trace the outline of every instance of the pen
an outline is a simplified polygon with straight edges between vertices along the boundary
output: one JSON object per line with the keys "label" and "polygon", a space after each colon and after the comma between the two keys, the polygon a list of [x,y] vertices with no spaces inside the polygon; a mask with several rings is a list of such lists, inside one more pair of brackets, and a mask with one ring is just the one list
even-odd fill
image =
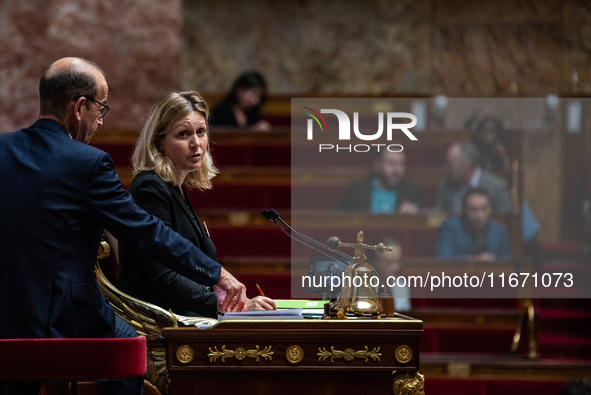
{"label": "pen", "polygon": [[255,283],[256,286],[261,296],[265,297],[265,294],[264,293],[258,284]]}

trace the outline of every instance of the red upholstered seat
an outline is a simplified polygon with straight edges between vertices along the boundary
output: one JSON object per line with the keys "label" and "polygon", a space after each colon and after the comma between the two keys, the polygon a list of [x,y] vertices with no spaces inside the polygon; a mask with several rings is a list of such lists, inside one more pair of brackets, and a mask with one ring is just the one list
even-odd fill
{"label": "red upholstered seat", "polygon": [[147,362],[146,349],[146,339],[143,335],[135,338],[114,339],[110,338],[92,339],[83,338],[71,339],[60,338],[50,339],[0,339],[0,380],[9,380],[13,381],[26,380],[65,380],[70,381],[87,380],[104,380],[123,379],[142,376],[146,373]]}

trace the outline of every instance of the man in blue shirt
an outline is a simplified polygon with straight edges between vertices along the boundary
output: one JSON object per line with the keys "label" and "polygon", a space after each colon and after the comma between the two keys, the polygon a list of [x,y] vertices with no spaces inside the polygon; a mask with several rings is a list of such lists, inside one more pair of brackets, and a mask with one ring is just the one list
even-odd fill
{"label": "man in blue shirt", "polygon": [[423,205],[423,192],[421,188],[411,184],[404,179],[406,167],[406,157],[404,152],[392,152],[385,150],[381,150],[373,163],[373,174],[370,178],[352,183],[347,189],[337,204],[335,208],[341,210],[351,210],[368,211],[372,213],[383,213],[416,214]]}
{"label": "man in blue shirt", "polygon": [[461,215],[444,221],[439,230],[438,241],[436,249],[436,256],[443,258],[468,258],[489,261],[509,259],[510,255],[508,235],[505,227],[497,222],[490,219],[492,211],[490,197],[484,189],[474,188],[468,190],[464,196]]}

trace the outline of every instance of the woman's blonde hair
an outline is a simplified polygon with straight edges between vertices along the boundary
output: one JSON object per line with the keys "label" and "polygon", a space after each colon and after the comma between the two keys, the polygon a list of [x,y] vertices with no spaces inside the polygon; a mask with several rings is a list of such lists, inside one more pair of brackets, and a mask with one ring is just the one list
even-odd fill
{"label": "woman's blonde hair", "polygon": [[[209,110],[207,104],[199,93],[195,91],[188,91],[184,92],[173,92],[162,98],[155,103],[150,112],[137,140],[132,158],[133,171],[134,175],[142,172],[153,171],[165,181],[175,185],[179,184],[176,169],[171,159],[166,156],[161,150],[163,140],[166,134],[170,132],[176,123],[192,113],[197,112],[201,114],[208,124],[207,132],[209,137]],[[189,188],[208,189],[212,187],[211,179],[218,174],[218,170],[214,165],[208,144],[202,164],[197,171],[191,172],[185,178],[183,185]]]}

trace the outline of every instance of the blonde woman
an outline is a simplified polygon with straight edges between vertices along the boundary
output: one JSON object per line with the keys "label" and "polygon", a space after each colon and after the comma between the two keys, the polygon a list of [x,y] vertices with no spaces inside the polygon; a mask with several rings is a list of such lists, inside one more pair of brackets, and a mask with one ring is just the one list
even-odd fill
{"label": "blonde woman", "polygon": [[[159,100],[153,107],[142,129],[132,157],[132,163],[135,176],[128,190],[138,205],[151,214],[159,218],[173,229],[192,242],[212,259],[217,260],[217,251],[206,229],[189,201],[187,189],[196,188],[200,190],[211,189],[211,180],[218,173],[209,151],[209,108],[198,92],[191,91],[170,94]],[[182,315],[197,315],[216,317],[217,303],[216,293],[210,288],[192,281],[133,248],[120,244],[119,252],[120,260],[119,286],[124,292]],[[276,309],[274,300],[258,296],[246,302],[247,309]],[[225,300],[222,294],[219,301]]]}

